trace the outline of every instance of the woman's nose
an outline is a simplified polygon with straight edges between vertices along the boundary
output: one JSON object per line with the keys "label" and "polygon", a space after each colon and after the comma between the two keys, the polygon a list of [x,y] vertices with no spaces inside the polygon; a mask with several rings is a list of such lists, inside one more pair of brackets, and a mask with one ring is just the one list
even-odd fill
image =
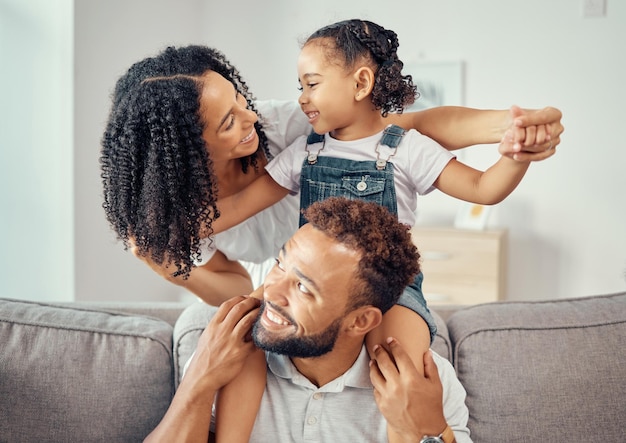
{"label": "woman's nose", "polygon": [[245,119],[253,124],[257,122],[258,120],[258,116],[253,110],[246,108],[245,111]]}

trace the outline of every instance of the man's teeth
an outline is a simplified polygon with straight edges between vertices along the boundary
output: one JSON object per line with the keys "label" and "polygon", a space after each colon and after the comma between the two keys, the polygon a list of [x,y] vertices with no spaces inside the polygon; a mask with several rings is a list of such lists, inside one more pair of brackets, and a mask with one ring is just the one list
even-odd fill
{"label": "man's teeth", "polygon": [[267,311],[267,317],[273,322],[282,325],[289,325],[289,323],[285,321],[280,317],[272,312],[268,310]]}

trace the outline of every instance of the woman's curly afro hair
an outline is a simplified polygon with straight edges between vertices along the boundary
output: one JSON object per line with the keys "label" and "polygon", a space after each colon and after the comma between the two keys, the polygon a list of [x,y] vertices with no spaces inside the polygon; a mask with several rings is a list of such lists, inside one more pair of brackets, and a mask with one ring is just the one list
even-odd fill
{"label": "woman's curly afro hair", "polygon": [[[217,72],[230,81],[238,92],[246,98],[249,107],[256,112],[252,102],[254,98],[239,73],[219,51],[204,46],[168,47],[159,54],[136,63],[117,81],[112,98],[112,105],[103,138],[100,161],[104,195],[103,208],[112,227],[127,249],[132,241],[142,256],[146,256],[159,263],[176,263],[179,274],[187,276],[193,265],[193,257],[199,255],[199,241],[211,233],[212,220],[219,215],[216,210],[217,186],[212,164],[202,137],[203,127],[199,112],[202,87],[202,75],[208,71]],[[267,140],[258,121],[255,126],[260,139],[259,148],[254,154],[241,159],[242,171],[246,172],[251,165],[255,169],[262,151],[267,155]]]}

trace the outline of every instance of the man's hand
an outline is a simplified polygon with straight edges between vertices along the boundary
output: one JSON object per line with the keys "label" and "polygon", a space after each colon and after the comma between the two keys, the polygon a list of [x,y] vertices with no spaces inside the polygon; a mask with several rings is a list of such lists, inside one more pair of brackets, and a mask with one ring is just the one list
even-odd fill
{"label": "man's hand", "polygon": [[375,400],[381,412],[386,419],[389,427],[393,434],[398,437],[398,441],[417,442],[425,435],[439,435],[447,426],[443,412],[443,389],[436,366],[430,351],[424,354],[424,376],[418,372],[407,353],[395,339],[391,338],[387,340],[390,350],[390,354],[381,346],[375,346],[374,351],[375,359],[370,362],[370,376],[374,389]]}
{"label": "man's hand", "polygon": [[217,391],[231,380],[239,373],[246,358],[253,349],[254,345],[248,338],[249,332],[258,312],[259,300],[250,297],[238,296],[224,302],[203,332],[198,342],[194,356],[185,374],[164,417],[158,425],[143,442],[166,442],[179,441],[205,443],[209,440],[209,432],[212,405]]}
{"label": "man's hand", "polygon": [[215,391],[231,381],[240,372],[246,357],[255,349],[250,337],[250,331],[257,316],[260,303],[258,299],[251,297],[238,296],[224,302],[220,307],[202,334],[198,342],[195,354],[191,362],[185,378],[189,377],[198,381],[203,380],[206,389]]}
{"label": "man's hand", "polygon": [[510,127],[507,135],[510,139],[510,143],[503,143],[500,147],[500,153],[511,157],[516,160],[524,162],[533,161],[541,161],[553,155],[556,147],[560,142],[560,136],[564,129],[561,120],[562,114],[560,110],[552,107],[548,107],[538,110],[530,110],[522,109],[517,106],[512,106],[510,110]]}

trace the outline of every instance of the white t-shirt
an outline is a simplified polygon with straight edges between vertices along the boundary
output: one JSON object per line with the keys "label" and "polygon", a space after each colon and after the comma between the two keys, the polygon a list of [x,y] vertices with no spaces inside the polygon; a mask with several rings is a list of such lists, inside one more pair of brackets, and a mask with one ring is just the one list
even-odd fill
{"label": "white t-shirt", "polygon": [[[376,161],[378,156],[382,159],[388,159],[393,164],[395,188],[398,211],[398,220],[412,227],[415,223],[417,204],[417,195],[423,195],[433,190],[433,184],[454,155],[430,138],[414,130],[408,130],[396,150],[385,145],[380,145],[377,154],[376,147],[384,132],[357,140],[347,141],[339,141],[326,134],[323,150],[318,155],[360,161]],[[293,193],[299,193],[302,164],[307,155],[306,149],[306,136],[302,136],[265,167],[276,182]],[[315,144],[308,147],[312,154],[319,151],[322,144]]]}
{"label": "white t-shirt", "polygon": [[[220,250],[230,260],[239,260],[250,273],[255,288],[261,285],[266,274],[274,263],[274,259],[283,245],[298,230],[299,210],[300,203],[298,194],[287,196],[277,203],[234,227],[214,236],[212,240],[206,239],[202,240],[200,250],[201,254],[200,259],[194,262],[198,266],[205,264],[212,258],[216,250]],[[296,101],[283,101],[271,100],[256,102],[265,134],[268,139],[268,147],[271,155],[275,157],[295,140],[299,136],[307,134],[312,130],[307,118]]]}

